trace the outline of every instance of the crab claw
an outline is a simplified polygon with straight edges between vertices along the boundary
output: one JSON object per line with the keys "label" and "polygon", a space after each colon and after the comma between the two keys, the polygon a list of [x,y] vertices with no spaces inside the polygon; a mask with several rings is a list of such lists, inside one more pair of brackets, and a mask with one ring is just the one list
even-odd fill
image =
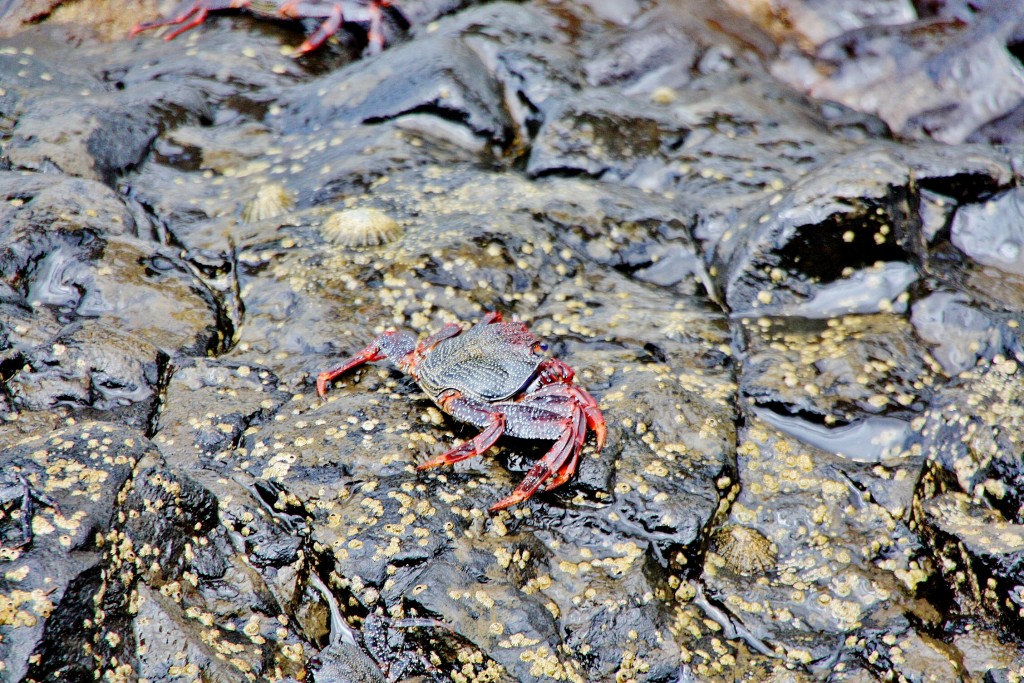
{"label": "crab claw", "polygon": [[[542,384],[553,384],[560,383],[567,384],[571,383],[575,375],[575,371],[565,363],[555,358],[547,358],[540,366],[538,370],[538,378]],[[547,346],[543,345],[541,350],[546,350]]]}
{"label": "crab claw", "polygon": [[365,363],[385,359],[386,355],[382,349],[375,343],[374,343],[359,352],[350,359],[341,365],[333,369],[322,372],[317,376],[317,393],[321,398],[325,398],[329,383],[339,376],[352,369]]}

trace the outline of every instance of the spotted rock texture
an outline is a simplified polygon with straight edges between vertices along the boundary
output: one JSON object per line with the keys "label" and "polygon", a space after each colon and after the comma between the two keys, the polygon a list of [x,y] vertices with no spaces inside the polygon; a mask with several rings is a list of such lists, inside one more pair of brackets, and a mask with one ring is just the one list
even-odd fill
{"label": "spotted rock texture", "polygon": [[[151,32],[129,39],[121,2],[10,0],[0,17],[0,243],[0,681],[376,681],[665,683],[775,681],[987,683],[1024,680],[1024,525],[1021,175],[1022,11],[1014,2],[698,2],[691,0],[556,3],[402,0],[408,25],[380,55],[364,55],[365,26],[350,22],[318,52],[292,59],[309,26],[220,11],[170,43]],[[339,376],[321,400],[315,378],[393,326],[424,336],[450,323],[472,324],[492,309],[523,320],[601,404],[609,435],[600,454],[590,438],[571,481],[494,515],[486,509],[514,488],[551,442],[502,438],[486,455],[425,473],[415,468],[476,434],[440,411],[411,379],[382,362]]]}

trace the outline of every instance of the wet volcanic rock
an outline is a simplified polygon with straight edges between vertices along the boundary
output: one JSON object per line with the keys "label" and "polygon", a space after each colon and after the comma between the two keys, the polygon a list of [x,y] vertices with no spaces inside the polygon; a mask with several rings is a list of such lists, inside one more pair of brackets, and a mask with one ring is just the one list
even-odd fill
{"label": "wet volcanic rock", "polygon": [[[728,3],[661,0],[617,3],[402,2],[408,20],[381,54],[359,57],[361,27],[348,25],[321,50],[297,60],[286,55],[306,30],[297,22],[267,22],[249,12],[218,13],[170,43],[153,34],[106,41],[54,18],[15,33],[0,51],[0,326],[0,680],[329,680],[349,652],[366,680],[515,681],[1000,681],[1024,677],[1021,613],[1020,319],[1024,306],[1020,244],[1020,149],[987,144],[1018,140],[1011,128],[1019,101],[1019,9],[1006,3]],[[321,400],[314,378],[394,326],[425,336],[452,321],[470,325],[491,309],[522,318],[599,402],[609,429],[601,454],[588,439],[573,479],[493,516],[486,509],[514,488],[551,442],[502,438],[486,455],[427,473],[415,468],[476,434],[439,410],[411,379],[383,362],[340,376]],[[4,15],[22,17],[37,4],[16,0]]]}

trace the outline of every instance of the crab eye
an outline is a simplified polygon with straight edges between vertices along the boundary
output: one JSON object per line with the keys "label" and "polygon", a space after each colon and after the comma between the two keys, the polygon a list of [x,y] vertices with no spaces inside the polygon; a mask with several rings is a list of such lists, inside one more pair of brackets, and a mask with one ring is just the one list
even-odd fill
{"label": "crab eye", "polygon": [[533,349],[534,353],[538,354],[542,354],[547,352],[549,348],[548,344],[544,342],[538,342],[534,344]]}

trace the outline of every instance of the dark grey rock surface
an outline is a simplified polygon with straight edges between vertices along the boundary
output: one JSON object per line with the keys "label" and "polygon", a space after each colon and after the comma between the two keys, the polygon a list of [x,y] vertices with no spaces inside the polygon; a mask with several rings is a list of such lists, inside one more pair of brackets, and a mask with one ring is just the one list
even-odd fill
{"label": "dark grey rock surface", "polygon": [[[366,25],[351,23],[311,56],[289,56],[313,26],[220,11],[174,41],[125,34],[132,23],[173,8],[83,0],[67,3],[10,0],[0,9],[0,343],[0,681],[273,681],[378,680],[639,682],[744,681],[1012,681],[1024,679],[1024,414],[1021,387],[1024,262],[1021,199],[1024,21],[1017,3],[736,1],[401,2],[407,28],[390,15],[386,50],[364,55]],[[609,433],[600,454],[589,439],[572,480],[495,515],[486,509],[511,491],[551,443],[503,438],[484,456],[424,473],[415,468],[476,434],[435,407],[410,378],[381,363],[337,378],[322,401],[315,378],[392,326],[432,334],[448,322],[473,323],[493,309],[524,320],[599,402]]]}

